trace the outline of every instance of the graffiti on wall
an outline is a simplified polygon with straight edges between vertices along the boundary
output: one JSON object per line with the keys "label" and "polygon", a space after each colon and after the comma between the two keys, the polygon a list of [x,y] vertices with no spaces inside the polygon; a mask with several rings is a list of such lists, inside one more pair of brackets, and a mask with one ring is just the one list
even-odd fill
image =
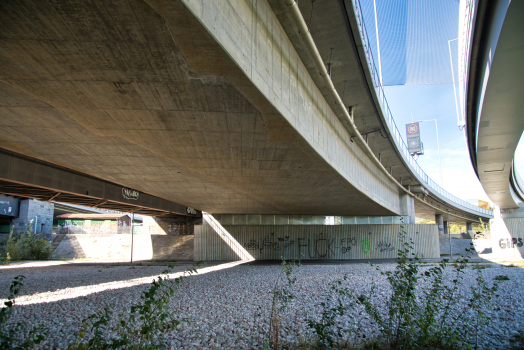
{"label": "graffiti on wall", "polygon": [[377,245],[375,249],[380,251],[381,252],[387,252],[392,251],[396,248],[392,246],[392,243],[389,243],[384,241],[380,241]]}
{"label": "graffiti on wall", "polygon": [[364,238],[366,239],[362,240],[362,251],[365,255],[366,254],[370,251],[370,242],[369,238]]}
{"label": "graffiti on wall", "polygon": [[4,215],[11,215],[12,210],[11,203],[8,201],[0,201],[0,213]]}
{"label": "graffiti on wall", "polygon": [[[360,241],[354,237],[347,237],[339,239],[325,237],[322,232],[318,237],[312,239],[301,237],[294,240],[288,236],[282,237],[274,237],[274,232],[269,235],[258,239],[252,239],[241,245],[248,251],[257,251],[260,253],[275,251],[284,253],[292,248],[298,250],[298,255],[308,258],[321,258],[326,257],[330,252],[333,256],[338,251],[343,254],[349,253],[355,247],[360,243],[363,254],[369,253],[371,249],[371,243],[369,237]],[[391,243],[381,240],[375,249],[382,253],[394,251],[395,247]]]}
{"label": "graffiti on wall", "polygon": [[512,239],[507,238],[503,238],[499,240],[499,245],[501,249],[515,248],[515,246],[518,247],[522,247],[524,243],[522,238],[510,238]]}

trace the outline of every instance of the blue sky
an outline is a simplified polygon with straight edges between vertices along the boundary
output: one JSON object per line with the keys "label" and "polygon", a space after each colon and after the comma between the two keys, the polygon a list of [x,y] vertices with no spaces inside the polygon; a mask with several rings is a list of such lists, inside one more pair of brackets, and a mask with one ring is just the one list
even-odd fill
{"label": "blue sky", "polygon": [[[413,121],[437,119],[438,125],[443,184],[443,188],[454,195],[465,200],[472,199],[489,200],[474,172],[469,156],[464,135],[457,126],[453,84],[439,84],[437,85],[414,85],[388,86],[384,88],[389,105],[397,125],[401,131],[405,130],[404,125],[411,122],[413,117]],[[425,154],[418,158],[418,162],[426,173],[435,181],[440,184],[440,176],[437,141],[435,127],[435,122],[424,122],[420,124],[421,140],[424,144]]]}
{"label": "blue sky", "polygon": [[[412,121],[437,119],[438,123],[443,182],[443,187],[452,194],[464,199],[474,199],[489,200],[473,170],[463,133],[458,127],[448,40],[452,40],[458,37],[459,0],[376,0],[377,12],[384,88],[391,111],[399,129],[405,138],[404,125]],[[434,122],[422,122],[421,127],[421,139],[424,145],[425,154],[419,157],[418,162],[427,174],[437,183],[441,182]],[[378,53],[373,0],[360,0],[367,32],[375,63],[378,68]],[[453,61],[455,81],[458,82],[458,41],[451,41],[451,54]],[[515,160],[520,173],[524,175],[524,144],[520,143],[517,150]]]}

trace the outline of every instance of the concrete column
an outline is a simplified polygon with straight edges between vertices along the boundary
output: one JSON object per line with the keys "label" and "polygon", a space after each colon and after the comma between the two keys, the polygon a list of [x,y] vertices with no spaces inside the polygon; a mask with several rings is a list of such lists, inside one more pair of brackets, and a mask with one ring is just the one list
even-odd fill
{"label": "concrete column", "polygon": [[443,222],[444,226],[444,234],[448,234],[449,233],[448,230],[448,222],[446,221]]}
{"label": "concrete column", "polygon": [[407,217],[407,220],[405,220],[404,224],[415,224],[415,213],[414,200],[411,196],[406,193],[401,193],[400,196],[400,215],[403,216]]}
{"label": "concrete column", "polygon": [[474,238],[475,234],[475,232],[473,230],[473,223],[471,222],[466,222],[466,231],[468,235],[472,238]]}
{"label": "concrete column", "polygon": [[435,214],[435,221],[438,226],[439,231],[439,235],[440,234],[444,233],[444,226],[443,215],[441,214]]}

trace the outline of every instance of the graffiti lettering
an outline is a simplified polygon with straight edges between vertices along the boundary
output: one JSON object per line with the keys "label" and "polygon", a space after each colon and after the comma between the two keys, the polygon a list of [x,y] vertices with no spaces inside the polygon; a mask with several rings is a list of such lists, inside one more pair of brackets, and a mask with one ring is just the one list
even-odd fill
{"label": "graffiti lettering", "polygon": [[123,187],[122,190],[122,194],[125,199],[129,199],[136,200],[139,198],[139,192],[135,190],[128,188]]}
{"label": "graffiti lettering", "polygon": [[504,238],[499,240],[499,245],[501,249],[514,248],[515,246],[519,247],[523,247],[524,243],[522,238],[519,238],[505,239]]}
{"label": "graffiti lettering", "polygon": [[12,209],[12,208],[9,201],[0,201],[0,212],[2,212],[2,214],[7,214],[11,213]]}
{"label": "graffiti lettering", "polygon": [[366,254],[370,251],[370,242],[369,238],[364,238],[366,239],[362,240],[362,251],[365,255]]}
{"label": "graffiti lettering", "polygon": [[[294,244],[294,240],[290,240],[289,236],[285,236],[287,237],[281,238],[282,237],[277,238],[279,243],[283,244],[283,249],[285,250],[289,249],[290,246]],[[279,244],[279,248],[280,250],[280,246]]]}
{"label": "graffiti lettering", "polygon": [[300,244],[302,243],[300,242],[305,240],[305,238],[298,238],[298,244],[299,256],[305,256],[305,254],[303,254],[301,250],[303,247],[307,247],[309,245],[305,244]]}
{"label": "graffiti lettering", "polygon": [[[275,243],[270,236],[265,236],[262,240],[258,240],[252,239],[247,243],[243,245],[246,250],[259,250],[261,254],[265,250],[273,250],[277,251],[284,250],[288,250],[295,242],[294,240],[290,240],[289,235],[283,238],[279,237]],[[271,235],[275,235],[272,232]]]}
{"label": "graffiti lettering", "polygon": [[341,242],[341,251],[343,254],[348,252],[350,251],[352,247],[350,246],[356,246],[357,244],[357,239],[353,237],[349,238],[342,238],[340,244]]}
{"label": "graffiti lettering", "polygon": [[315,247],[313,247],[313,255],[311,252],[311,248],[310,239],[308,239],[308,250],[309,258],[314,258],[316,257],[315,252]]}
{"label": "graffiti lettering", "polygon": [[186,211],[187,213],[191,215],[196,215],[197,213],[197,212],[194,208],[188,207],[187,206]]}
{"label": "graffiti lettering", "polygon": [[[369,236],[359,241],[356,237],[348,237],[340,239],[340,245],[337,246],[338,240],[334,238],[329,238],[322,233],[318,237],[310,238],[300,237],[292,240],[289,236],[279,237],[275,237],[274,233],[271,234],[259,239],[251,239],[243,245],[246,250],[257,251],[261,253],[269,251],[277,251],[283,253],[295,247],[297,255],[311,259],[320,258],[325,258],[329,256],[335,257],[338,250],[342,254],[348,253],[360,243],[362,253],[366,254],[371,251],[371,241]],[[373,247],[375,252],[385,253],[395,251],[395,247],[390,242],[384,241],[379,241],[377,245]],[[524,243],[522,239],[514,239],[514,241],[510,240],[506,244],[504,239],[500,241],[501,248],[514,244],[520,247]]]}
{"label": "graffiti lettering", "polygon": [[395,249],[392,245],[391,243],[388,243],[384,241],[380,241],[375,249],[380,251],[381,252],[387,252],[392,251]]}
{"label": "graffiti lettering", "polygon": [[[328,253],[327,246],[323,254],[321,253],[320,252],[319,247],[319,243],[321,244],[321,248],[327,241],[327,240],[323,238],[319,238],[321,239],[317,239],[315,243],[316,253],[320,257],[326,257]],[[323,235],[322,233],[319,234]]]}
{"label": "graffiti lettering", "polygon": [[328,244],[328,250],[332,251],[330,252],[334,254],[333,248],[332,246],[335,240],[336,239],[332,239]]}
{"label": "graffiti lettering", "polygon": [[260,246],[259,247],[259,243],[256,240],[252,239],[248,242],[248,243],[244,245],[244,248],[247,250],[258,250]]}

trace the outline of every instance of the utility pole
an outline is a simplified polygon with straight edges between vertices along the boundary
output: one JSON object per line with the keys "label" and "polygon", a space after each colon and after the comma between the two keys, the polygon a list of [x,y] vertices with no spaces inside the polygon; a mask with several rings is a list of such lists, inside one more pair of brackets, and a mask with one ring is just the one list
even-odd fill
{"label": "utility pole", "polygon": [[133,249],[134,231],[133,227],[135,226],[133,225],[134,219],[134,212],[132,212],[131,223],[131,264],[133,261]]}
{"label": "utility pole", "polygon": [[452,262],[453,256],[452,252],[451,235],[450,229],[449,214],[449,209],[447,212],[447,226],[448,236],[450,251],[450,258]]}
{"label": "utility pole", "polygon": [[453,40],[454,41],[459,39],[457,37],[456,39],[448,40],[448,46],[450,57],[451,68],[453,85],[454,91],[454,95],[456,107],[457,120],[457,124],[459,128],[463,127],[465,124],[461,119],[459,113],[458,102],[456,88],[455,84],[454,73],[452,57],[450,44]]}

